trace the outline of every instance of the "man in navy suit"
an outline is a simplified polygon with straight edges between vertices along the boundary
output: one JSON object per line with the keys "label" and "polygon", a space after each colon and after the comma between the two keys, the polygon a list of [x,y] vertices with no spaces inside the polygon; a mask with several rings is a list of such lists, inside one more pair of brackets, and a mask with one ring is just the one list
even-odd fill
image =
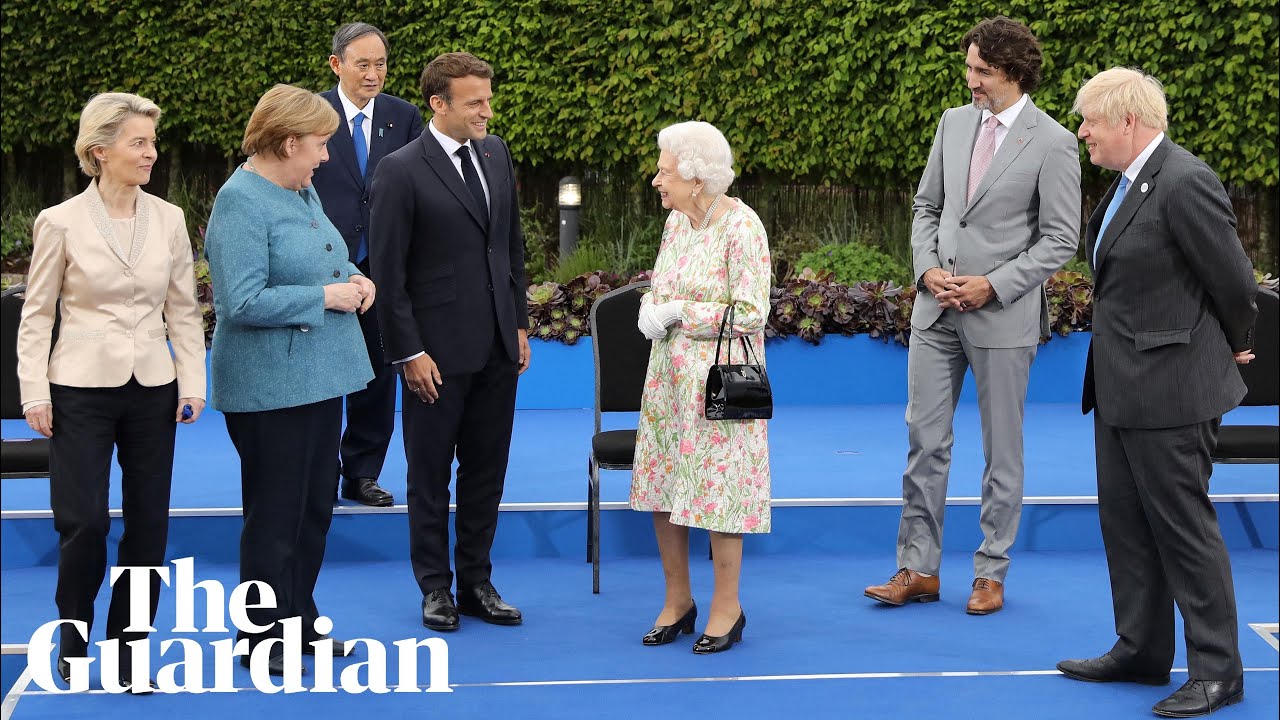
{"label": "man in navy suit", "polygon": [[1243,699],[1243,670],[1238,638],[1239,625],[1229,556],[1208,491],[1222,415],[1237,406],[1247,390],[1235,365],[1252,361],[1252,328],[1257,312],[1254,272],[1236,234],[1236,220],[1227,191],[1209,166],[1167,137],[1168,107],[1161,83],[1134,68],[1112,68],[1091,78],[1079,91],[1074,109],[1083,116],[1079,132],[1093,164],[1119,173],[1086,225],[1086,246],[1094,280],[1093,332],[1084,381],[1081,409],[1094,414],[1099,517],[1110,576],[1117,641],[1100,657],[1061,661],[1057,668],[1071,679],[1167,685],[1175,656],[1175,607],[1183,614],[1188,681],[1151,709],[1156,715],[1185,718],[1206,715]]}
{"label": "man in navy suit", "polygon": [[[369,237],[372,177],[380,159],[420,137],[424,124],[417,106],[381,92],[385,82],[389,49],[385,35],[377,27],[364,23],[351,23],[341,26],[334,35],[329,65],[340,81],[336,87],[322,94],[333,106],[343,121],[329,142],[330,161],[317,168],[312,179],[327,216],[344,237],[351,259],[363,273],[369,274]],[[391,506],[395,499],[377,483],[393,433],[395,414],[395,374],[383,354],[376,307],[372,307],[359,318],[375,377],[365,389],[346,397],[346,427],[340,445],[342,496],[368,506]]]}
{"label": "man in navy suit", "polygon": [[[458,629],[460,612],[498,625],[517,625],[523,620],[520,611],[504,602],[490,580],[490,557],[508,460],[518,375],[529,367],[523,241],[512,159],[504,140],[487,133],[492,94],[490,65],[468,53],[456,52],[435,57],[422,72],[422,93],[434,115],[420,138],[384,158],[374,178],[371,242],[373,275],[379,287],[379,318],[387,356],[404,369],[402,416],[406,459],[412,569],[423,595],[423,626],[442,631]],[[455,603],[449,557],[449,519],[451,463],[457,457],[454,563],[458,593]]]}

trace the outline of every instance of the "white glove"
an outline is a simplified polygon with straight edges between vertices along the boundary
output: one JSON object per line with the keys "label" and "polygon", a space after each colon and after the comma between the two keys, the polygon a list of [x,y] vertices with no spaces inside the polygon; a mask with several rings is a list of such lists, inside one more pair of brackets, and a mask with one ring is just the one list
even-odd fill
{"label": "white glove", "polygon": [[646,338],[652,341],[660,340],[666,337],[667,332],[666,327],[657,317],[657,308],[652,304],[643,304],[640,309],[637,322],[637,327]]}
{"label": "white glove", "polygon": [[685,301],[678,300],[661,304],[654,307],[656,317],[662,324],[665,329],[676,323],[681,319],[682,308]]}

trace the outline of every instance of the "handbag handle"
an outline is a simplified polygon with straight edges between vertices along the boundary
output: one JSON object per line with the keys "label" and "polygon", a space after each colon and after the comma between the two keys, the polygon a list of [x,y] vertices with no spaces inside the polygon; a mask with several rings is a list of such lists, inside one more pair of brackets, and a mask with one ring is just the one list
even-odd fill
{"label": "handbag handle", "polygon": [[[720,365],[721,344],[724,340],[726,325],[732,334],[733,321],[736,311],[735,305],[731,302],[723,313],[717,340],[715,360],[714,365]],[[758,364],[752,343],[744,333],[739,339],[743,347],[744,360]],[[732,338],[730,337],[726,354],[726,364],[732,364]]]}

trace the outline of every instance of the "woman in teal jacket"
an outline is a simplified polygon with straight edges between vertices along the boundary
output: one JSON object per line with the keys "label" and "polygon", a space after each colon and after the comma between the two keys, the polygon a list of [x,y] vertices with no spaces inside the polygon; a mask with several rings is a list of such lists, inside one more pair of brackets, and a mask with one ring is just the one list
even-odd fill
{"label": "woman in teal jacket", "polygon": [[[218,319],[211,350],[211,405],[224,413],[228,431],[240,457],[243,515],[240,555],[241,582],[259,581],[271,586],[276,606],[248,610],[249,619],[266,632],[238,634],[254,647],[264,640],[283,636],[282,619],[302,617],[302,652],[313,652],[313,642],[329,639],[313,627],[319,613],[313,598],[331,518],[341,429],[342,397],[365,387],[373,375],[356,315],[372,306],[376,288],[348,259],[346,243],[327,218],[310,181],[313,170],[328,159],[326,144],[340,121],[330,104],[318,95],[295,87],[277,84],[260,99],[246,128],[242,149],[248,159],[218,192],[205,238]],[[267,651],[270,673],[283,675],[283,648],[277,643]],[[267,605],[253,591],[248,602]]]}

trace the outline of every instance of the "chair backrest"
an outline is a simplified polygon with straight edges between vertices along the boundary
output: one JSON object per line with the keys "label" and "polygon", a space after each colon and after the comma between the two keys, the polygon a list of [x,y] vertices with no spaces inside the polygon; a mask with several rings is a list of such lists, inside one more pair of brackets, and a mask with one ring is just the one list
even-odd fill
{"label": "chair backrest", "polygon": [[1280,404],[1280,389],[1277,378],[1280,372],[1280,299],[1275,291],[1260,288],[1256,297],[1258,311],[1253,334],[1253,351],[1257,358],[1247,365],[1237,365],[1249,391],[1241,404],[1252,406],[1267,406]]}
{"label": "chair backrest", "polygon": [[639,412],[652,343],[638,329],[637,320],[643,292],[651,283],[644,281],[630,284],[613,290],[597,299],[590,310],[589,320],[593,346],[595,373],[595,403],[597,430],[600,412]]}
{"label": "chair backrest", "polygon": [[5,290],[0,298],[0,416],[4,419],[19,419],[23,417],[22,413],[17,370],[17,338],[24,298],[22,294],[25,286],[17,286]]}

